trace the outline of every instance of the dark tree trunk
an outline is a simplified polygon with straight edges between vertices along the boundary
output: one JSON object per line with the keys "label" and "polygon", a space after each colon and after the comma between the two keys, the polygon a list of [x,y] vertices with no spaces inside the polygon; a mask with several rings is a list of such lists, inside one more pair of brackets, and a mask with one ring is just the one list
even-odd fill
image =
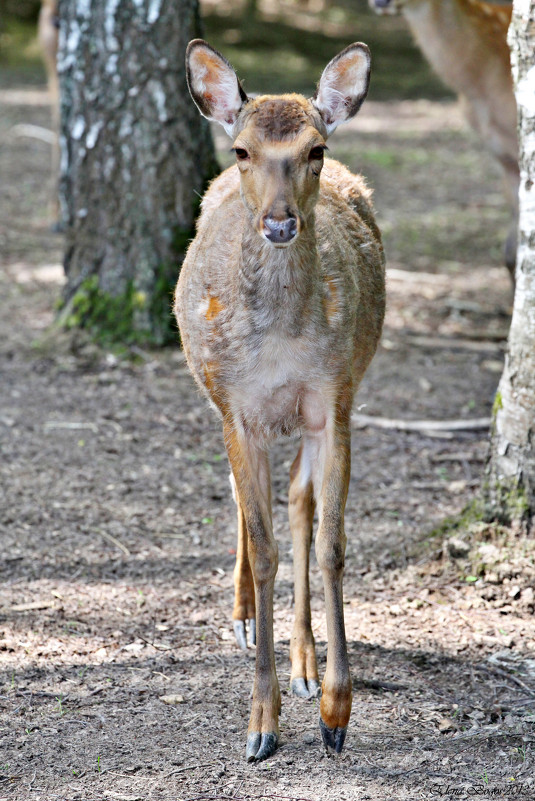
{"label": "dark tree trunk", "polygon": [[508,522],[516,518],[534,519],[535,515],[535,62],[535,0],[514,0],[509,38],[519,118],[520,174],[520,193],[519,243],[516,271],[516,286],[508,352],[495,403],[486,497],[489,515]]}
{"label": "dark tree trunk", "polygon": [[186,44],[199,34],[198,0],[60,0],[60,50],[58,61],[61,89],[62,197],[67,231],[65,304],[60,318],[68,325],[87,327],[99,340],[163,343],[176,336],[170,318],[171,295],[192,229],[199,196],[217,169],[209,126],[199,115],[187,91],[184,61]]}

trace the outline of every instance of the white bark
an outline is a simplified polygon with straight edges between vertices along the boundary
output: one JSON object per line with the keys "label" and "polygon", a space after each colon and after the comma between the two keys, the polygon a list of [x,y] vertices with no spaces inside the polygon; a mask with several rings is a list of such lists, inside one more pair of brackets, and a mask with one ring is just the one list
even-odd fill
{"label": "white bark", "polygon": [[535,517],[535,0],[514,0],[513,15],[509,35],[518,112],[520,152],[520,190],[519,243],[516,271],[516,287],[508,353],[495,404],[495,419],[492,437],[489,479],[489,497],[492,509],[499,517],[510,519],[520,514],[531,518]]}

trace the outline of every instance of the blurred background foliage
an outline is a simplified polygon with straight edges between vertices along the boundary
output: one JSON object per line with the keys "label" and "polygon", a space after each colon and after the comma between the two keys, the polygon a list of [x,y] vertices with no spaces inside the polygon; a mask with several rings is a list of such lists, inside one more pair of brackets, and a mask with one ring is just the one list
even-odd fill
{"label": "blurred background foliage", "polygon": [[[330,58],[354,40],[364,41],[371,47],[373,61],[372,83],[369,98],[376,100],[427,98],[433,99],[452,97],[430,69],[415,45],[401,15],[378,17],[369,9],[367,0],[200,0],[206,38],[226,55],[243,79],[246,90],[253,92],[273,92],[296,91],[308,94],[312,93],[323,68]],[[36,23],[40,5],[39,0],[0,0],[0,81],[3,85],[19,81],[38,84],[45,82],[36,36]]]}

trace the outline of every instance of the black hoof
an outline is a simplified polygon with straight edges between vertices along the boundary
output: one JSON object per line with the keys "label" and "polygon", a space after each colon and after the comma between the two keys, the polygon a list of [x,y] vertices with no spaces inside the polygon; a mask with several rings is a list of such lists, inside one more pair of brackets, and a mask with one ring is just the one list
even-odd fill
{"label": "black hoof", "polygon": [[320,716],[319,723],[320,729],[325,747],[329,750],[339,754],[342,750],[347,732],[347,727],[337,727],[333,729],[329,728],[323,721]]}
{"label": "black hoof", "polygon": [[248,625],[246,629],[246,622],[242,620],[235,620],[233,626],[236,639],[239,646],[242,650],[247,650],[248,644],[252,646],[256,645],[256,622],[254,618],[247,621]]}
{"label": "black hoof", "polygon": [[321,695],[321,687],[317,680],[313,679],[307,680],[303,678],[296,678],[291,681],[290,689],[293,694],[299,697],[308,699],[313,698],[319,698]]}
{"label": "black hoof", "polygon": [[275,733],[259,733],[253,732],[248,735],[246,750],[246,759],[248,763],[261,761],[273,755],[277,747],[278,737]]}

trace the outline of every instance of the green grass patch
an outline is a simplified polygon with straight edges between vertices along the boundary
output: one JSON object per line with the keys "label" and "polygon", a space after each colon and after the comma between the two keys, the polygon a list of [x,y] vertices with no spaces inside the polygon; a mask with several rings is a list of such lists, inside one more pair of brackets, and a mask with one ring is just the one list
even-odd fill
{"label": "green grass patch", "polygon": [[466,532],[470,526],[483,520],[483,507],[480,501],[476,499],[466,506],[458,515],[447,517],[430,532],[427,539],[428,542],[436,540],[438,538],[443,539],[453,534],[461,531]]}
{"label": "green grass patch", "polygon": [[58,324],[67,330],[80,329],[86,330],[93,341],[103,347],[110,349],[119,348],[130,345],[160,346],[178,342],[178,335],[171,309],[174,281],[170,282],[163,269],[156,279],[154,290],[150,297],[136,289],[133,281],[129,282],[125,291],[116,295],[112,295],[102,290],[99,284],[98,276],[94,275],[84,280],[76,292],[60,311],[58,318]]}

